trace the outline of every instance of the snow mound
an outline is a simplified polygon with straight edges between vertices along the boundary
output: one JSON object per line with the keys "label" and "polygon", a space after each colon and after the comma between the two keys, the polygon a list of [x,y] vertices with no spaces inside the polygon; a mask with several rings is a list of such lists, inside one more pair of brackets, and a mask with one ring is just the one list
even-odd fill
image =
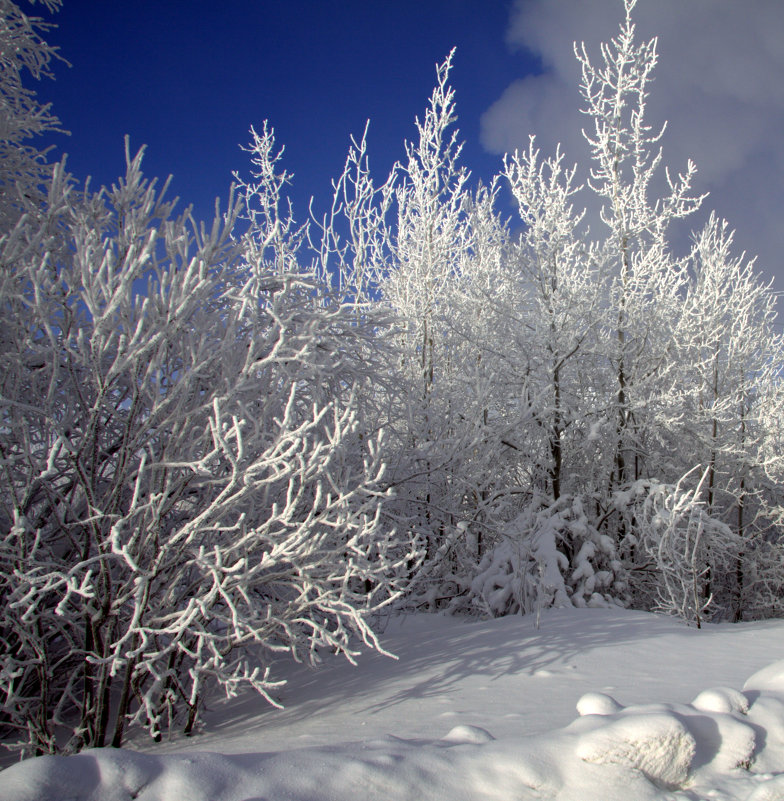
{"label": "snow mound", "polygon": [[[784,693],[777,694],[763,692],[757,695],[756,691],[750,691],[749,695],[755,697],[749,709],[748,719],[762,734],[758,748],[755,752],[753,759],[754,769],[760,772],[773,772],[780,773],[784,764]],[[780,801],[784,801],[783,794]]]}
{"label": "snow mound", "polygon": [[615,699],[604,693],[591,692],[583,695],[578,701],[576,706],[579,716],[596,715],[605,716],[614,714],[619,712],[624,708]]}
{"label": "snow mound", "polygon": [[698,743],[699,761],[704,763],[702,770],[713,774],[748,768],[753,760],[757,741],[754,729],[744,720],[740,720],[733,715],[721,713],[685,716],[685,721]]}
{"label": "snow mound", "polygon": [[702,692],[691,702],[691,706],[700,711],[730,714],[737,713],[747,715],[749,708],[749,700],[743,693],[735,689],[722,687],[709,689]]}
{"label": "snow mound", "polygon": [[617,718],[606,725],[582,735],[577,746],[577,754],[583,761],[605,765],[619,765],[637,769],[654,784],[670,788],[679,787],[685,783],[697,748],[695,739],[681,722],[673,715],[650,713]]}
{"label": "snow mound", "polygon": [[743,691],[749,691],[753,690],[760,691],[765,691],[784,694],[784,660],[782,660],[771,664],[752,675],[744,684]]}
{"label": "snow mound", "polygon": [[122,749],[87,749],[75,756],[43,756],[17,764],[3,771],[3,787],[0,798],[16,801],[94,801],[130,801],[137,798],[165,799],[178,797],[184,799],[219,798],[227,772],[224,763],[231,758],[216,754],[170,755],[163,758]]}
{"label": "snow mound", "polygon": [[474,744],[476,745],[489,742],[495,739],[489,732],[482,728],[474,726],[461,724],[454,727],[440,741],[452,744]]}
{"label": "snow mound", "polygon": [[773,777],[767,777],[763,779],[761,784],[748,795],[745,801],[784,801],[784,775],[780,775]]}

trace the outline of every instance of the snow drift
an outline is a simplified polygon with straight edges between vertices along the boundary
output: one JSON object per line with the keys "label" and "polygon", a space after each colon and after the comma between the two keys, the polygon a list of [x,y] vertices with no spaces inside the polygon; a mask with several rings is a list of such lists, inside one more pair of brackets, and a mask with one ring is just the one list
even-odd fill
{"label": "snow drift", "polygon": [[[294,749],[281,737],[278,750],[231,754],[206,751],[141,753],[129,750],[95,749],[71,757],[45,756],[19,763],[5,770],[0,778],[1,801],[192,801],[325,801],[329,799],[373,801],[524,801],[528,799],[627,801],[691,801],[711,798],[771,801],[784,799],[784,659],[754,673],[740,689],[721,685],[696,692],[690,702],[623,704],[607,692],[585,692],[577,702],[578,717],[564,727],[547,732],[517,730],[513,735],[504,716],[497,716],[496,738],[486,728],[455,720],[447,724],[428,711],[427,701],[397,684],[405,662],[418,650],[428,663],[415,663],[415,689],[428,682],[441,701],[455,689],[433,679],[437,670],[455,675],[448,661],[439,665],[436,658],[442,643],[461,644],[463,659],[473,643],[503,661],[509,653],[556,636],[564,641],[582,634],[582,654],[595,650],[590,627],[605,631],[607,643],[619,642],[617,625],[623,622],[628,642],[622,653],[600,645],[596,656],[604,656],[604,671],[593,675],[594,682],[617,680],[613,672],[633,672],[646,682],[645,653],[640,644],[646,633],[671,661],[670,691],[676,696],[677,682],[693,687],[693,676],[684,675],[676,665],[684,652],[704,655],[704,664],[692,659],[692,672],[716,676],[715,664],[732,660],[731,642],[736,649],[776,655],[782,627],[774,622],[696,632],[650,615],[608,610],[564,610],[548,613],[543,631],[533,632],[518,618],[471,624],[434,616],[411,620],[408,629],[391,627],[387,640],[401,645],[401,663],[390,663],[397,672],[379,676],[393,696],[403,697],[398,715],[420,715],[433,733],[431,737],[370,736],[355,742],[338,743],[358,733],[359,714],[351,706],[343,719],[334,714],[328,745]],[[563,666],[553,657],[549,673],[530,664],[507,671],[518,684],[551,681]],[[482,696],[490,683],[476,664],[469,678],[473,697]],[[327,667],[317,691],[336,695],[336,706],[346,706]],[[493,667],[491,672],[510,709],[524,698],[510,696]],[[559,693],[578,680],[574,671],[552,687]],[[540,690],[539,705],[557,708],[557,701]],[[379,673],[378,662],[364,665],[365,675]],[[675,635],[684,643],[679,654],[671,645]],[[222,748],[228,743],[206,739],[208,747]],[[462,697],[465,719],[475,718]],[[354,695],[363,695],[363,685],[353,684]],[[648,674],[657,672],[659,665],[648,665]],[[245,741],[248,751],[254,743],[250,734]],[[273,720],[269,743],[277,736]],[[388,703],[386,697],[375,696],[379,705]],[[400,632],[407,632],[408,653]],[[368,695],[380,688],[367,684]],[[343,683],[352,674],[340,671]]]}

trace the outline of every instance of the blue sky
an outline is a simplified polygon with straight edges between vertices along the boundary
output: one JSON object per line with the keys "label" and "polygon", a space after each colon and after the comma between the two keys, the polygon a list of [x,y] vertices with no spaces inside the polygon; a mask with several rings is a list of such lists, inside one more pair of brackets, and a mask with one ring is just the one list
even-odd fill
{"label": "blue sky", "polygon": [[238,146],[249,141],[248,128],[269,120],[285,150],[284,167],[294,174],[294,198],[302,218],[310,195],[327,202],[332,178],[340,174],[351,134],[360,136],[369,117],[371,165],[383,175],[403,153],[403,140],[414,136],[414,117],[422,113],[435,80],[435,64],[458,46],[453,74],[466,162],[478,175],[491,176],[500,159],[480,145],[480,115],[511,81],[536,68],[537,60],[510,51],[503,42],[512,4],[506,0],[340,0],[224,0],[168,0],[125,2],[66,0],[55,20],[59,27],[49,37],[73,66],[58,65],[54,84],[41,86],[40,95],[50,99],[70,137],[55,138],[60,150],[69,153],[69,167],[79,178],[91,174],[99,184],[113,180],[123,167],[123,136],[129,133],[133,148],[146,144],[145,170],[148,175],[174,175],[173,191],[207,216],[217,195],[225,197],[233,170],[244,171],[249,164]]}
{"label": "blue sky", "polygon": [[[499,168],[502,152],[526,145],[533,132],[546,154],[562,143],[568,163],[586,163],[572,42],[583,39],[595,55],[600,42],[615,34],[622,12],[622,0],[187,0],[65,0],[49,38],[73,66],[56,65],[57,80],[38,87],[73,136],[55,138],[60,153],[68,152],[71,172],[99,184],[113,181],[123,169],[123,137],[129,133],[133,147],[148,145],[144,171],[151,176],[174,175],[173,192],[196,207],[197,215],[210,216],[215,196],[225,197],[233,170],[245,171],[249,163],[238,146],[248,141],[248,128],[269,119],[286,150],[284,166],[295,174],[293,198],[301,221],[311,194],[323,208],[329,200],[330,180],[340,172],[351,135],[360,135],[369,117],[371,168],[382,181],[393,162],[403,156],[403,139],[414,137],[414,116],[422,114],[435,78],[435,65],[456,45],[453,78],[466,166],[485,180]],[[659,36],[660,59],[650,101],[651,122],[669,121],[663,159],[677,173],[691,156],[699,168],[696,191],[711,193],[702,213],[688,224],[695,229],[714,207],[737,231],[737,248],[759,256],[760,271],[784,290],[784,42],[783,0],[640,0],[635,14],[641,37]]]}

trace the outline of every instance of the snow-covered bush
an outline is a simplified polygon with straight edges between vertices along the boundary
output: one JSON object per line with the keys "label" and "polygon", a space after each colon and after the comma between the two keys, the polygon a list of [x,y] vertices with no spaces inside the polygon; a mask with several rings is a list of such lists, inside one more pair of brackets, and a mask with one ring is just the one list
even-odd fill
{"label": "snow-covered bush", "polygon": [[285,176],[277,173],[272,133],[265,128],[252,142],[255,177],[241,187],[241,197],[207,230],[174,208],[141,173],[141,153],[128,160],[127,175],[109,190],[80,195],[58,167],[42,217],[24,217],[0,242],[2,466],[0,500],[0,626],[2,719],[32,751],[49,752],[120,742],[128,724],[141,723],[155,736],[175,719],[192,729],[203,697],[218,685],[229,694],[249,685],[274,703],[276,683],[268,667],[275,652],[314,662],[321,647],[351,656],[355,636],[377,648],[367,615],[395,598],[407,569],[417,559],[407,540],[379,522],[384,499],[382,436],[362,437],[357,425],[356,390],[371,378],[358,354],[369,347],[375,330],[361,325],[297,264],[301,235],[278,209]]}
{"label": "snow-covered bush", "polygon": [[673,614],[699,627],[716,607],[713,588],[718,577],[727,573],[734,557],[741,551],[742,543],[732,528],[709,514],[703,497],[709,470],[705,470],[696,485],[688,485],[694,470],[674,484],[665,484],[658,481],[638,481],[629,490],[616,493],[614,500],[616,509],[627,518],[631,533],[624,543],[623,552],[630,565],[648,574],[649,578],[636,583],[636,604]]}
{"label": "snow-covered bush", "polygon": [[535,498],[509,525],[504,536],[482,559],[470,589],[470,602],[475,610],[496,616],[513,613],[530,614],[551,606],[605,606],[622,603],[625,587],[623,568],[618,558],[613,540],[600,532],[586,514],[582,498],[563,495],[558,501],[548,504],[545,498]]}

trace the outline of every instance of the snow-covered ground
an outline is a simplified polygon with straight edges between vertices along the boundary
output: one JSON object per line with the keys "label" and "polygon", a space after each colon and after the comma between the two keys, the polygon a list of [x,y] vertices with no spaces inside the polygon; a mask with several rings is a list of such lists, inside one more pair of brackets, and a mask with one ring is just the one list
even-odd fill
{"label": "snow-covered ground", "polygon": [[297,665],[286,672],[289,682],[279,698],[286,708],[278,711],[250,696],[214,703],[205,716],[206,730],[195,737],[153,745],[138,736],[124,750],[94,750],[75,757],[42,757],[13,765],[0,774],[0,800],[5,801],[328,801],[526,801],[533,798],[584,801],[708,800],[784,801],[784,660],[784,620],[689,629],[673,619],[620,610],[548,610],[536,630],[532,618],[510,617],[481,622],[426,615],[393,620],[388,625],[382,642],[399,660],[367,653],[356,667],[334,659],[316,672]]}

